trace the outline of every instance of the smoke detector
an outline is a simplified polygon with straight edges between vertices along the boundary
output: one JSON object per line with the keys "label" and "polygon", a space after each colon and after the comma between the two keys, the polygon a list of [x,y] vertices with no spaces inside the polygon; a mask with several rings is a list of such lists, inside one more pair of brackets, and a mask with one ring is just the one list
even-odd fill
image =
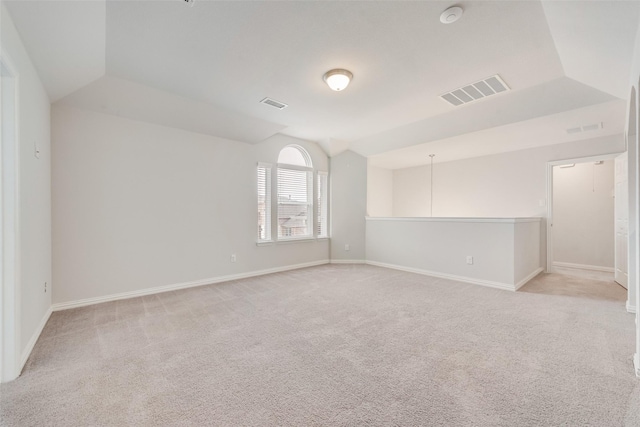
{"label": "smoke detector", "polygon": [[440,15],[440,19],[441,23],[446,24],[450,24],[455,22],[460,19],[463,13],[463,8],[455,6],[447,9]]}

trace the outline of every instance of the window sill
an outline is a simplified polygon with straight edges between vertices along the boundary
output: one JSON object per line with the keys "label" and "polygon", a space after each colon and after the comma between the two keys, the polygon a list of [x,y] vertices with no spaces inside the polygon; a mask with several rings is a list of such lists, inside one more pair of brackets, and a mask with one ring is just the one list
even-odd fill
{"label": "window sill", "polygon": [[256,246],[268,246],[284,244],[306,243],[313,242],[323,241],[327,241],[330,239],[327,237],[323,237],[319,238],[313,237],[307,237],[303,238],[296,238],[279,240],[275,241],[276,240],[266,241],[260,241],[256,242]]}

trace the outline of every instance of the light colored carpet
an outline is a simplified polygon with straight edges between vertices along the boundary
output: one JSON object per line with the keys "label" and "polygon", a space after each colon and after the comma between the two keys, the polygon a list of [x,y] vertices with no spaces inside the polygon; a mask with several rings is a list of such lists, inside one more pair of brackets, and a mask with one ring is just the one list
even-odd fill
{"label": "light colored carpet", "polygon": [[19,380],[0,386],[1,423],[8,426],[170,425],[409,426],[427,425],[466,426],[640,426],[640,389],[633,373],[631,358],[634,348],[634,317],[624,310],[625,290],[612,283],[582,281],[589,290],[586,298],[578,292],[549,292],[565,286],[563,276],[542,275],[516,293],[363,265],[329,265],[54,313]]}
{"label": "light colored carpet", "polygon": [[561,267],[554,267],[554,273],[561,275],[570,276],[593,280],[610,281],[610,282],[614,281],[614,272],[607,272],[575,268]]}

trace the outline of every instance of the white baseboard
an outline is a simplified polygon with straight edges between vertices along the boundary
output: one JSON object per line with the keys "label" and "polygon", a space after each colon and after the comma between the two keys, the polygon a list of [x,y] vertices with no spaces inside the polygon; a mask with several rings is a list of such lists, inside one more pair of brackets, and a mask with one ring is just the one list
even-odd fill
{"label": "white baseboard", "polygon": [[86,306],[113,301],[132,298],[182,289],[206,285],[223,282],[242,279],[274,273],[327,264],[331,261],[327,259],[316,261],[249,272],[204,279],[193,281],[149,288],[128,292],[108,295],[61,303],[53,304],[52,311],[58,311]]}
{"label": "white baseboard", "polygon": [[366,264],[414,273],[440,278],[479,285],[503,290],[516,291],[515,285],[511,284],[484,280],[462,276],[453,275],[444,273],[431,271],[409,267],[367,260]]}
{"label": "white baseboard", "polygon": [[568,268],[596,271],[615,273],[615,270],[613,267],[609,267],[589,265],[561,262],[554,261],[551,265],[555,267]]}
{"label": "white baseboard", "polygon": [[625,305],[626,307],[627,312],[635,314],[636,313],[636,309],[635,305],[631,305],[629,301],[627,301]]}
{"label": "white baseboard", "polygon": [[368,263],[364,260],[350,259],[333,259],[329,262],[332,264],[364,264]]}
{"label": "white baseboard", "polygon": [[19,364],[18,375],[20,375],[34,347],[42,332],[52,313],[52,307],[49,307],[45,314],[41,320],[33,334],[22,353],[21,358]]}
{"label": "white baseboard", "polygon": [[519,289],[543,271],[544,271],[544,268],[540,267],[539,267],[523,279],[514,285],[516,291]]}

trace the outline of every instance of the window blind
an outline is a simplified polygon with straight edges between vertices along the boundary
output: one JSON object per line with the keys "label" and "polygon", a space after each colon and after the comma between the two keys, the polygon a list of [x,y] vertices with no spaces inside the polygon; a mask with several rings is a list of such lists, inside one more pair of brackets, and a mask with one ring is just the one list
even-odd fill
{"label": "window blind", "polygon": [[325,172],[318,172],[317,177],[317,236],[323,238],[328,236],[328,174]]}
{"label": "window blind", "polygon": [[258,241],[271,241],[271,165],[259,164],[257,168],[258,209]]}
{"label": "window blind", "polygon": [[278,239],[282,239],[304,237],[308,237],[312,236],[312,219],[313,215],[312,192],[312,171],[308,170],[291,169],[284,167],[278,167],[277,174],[278,232]]}

